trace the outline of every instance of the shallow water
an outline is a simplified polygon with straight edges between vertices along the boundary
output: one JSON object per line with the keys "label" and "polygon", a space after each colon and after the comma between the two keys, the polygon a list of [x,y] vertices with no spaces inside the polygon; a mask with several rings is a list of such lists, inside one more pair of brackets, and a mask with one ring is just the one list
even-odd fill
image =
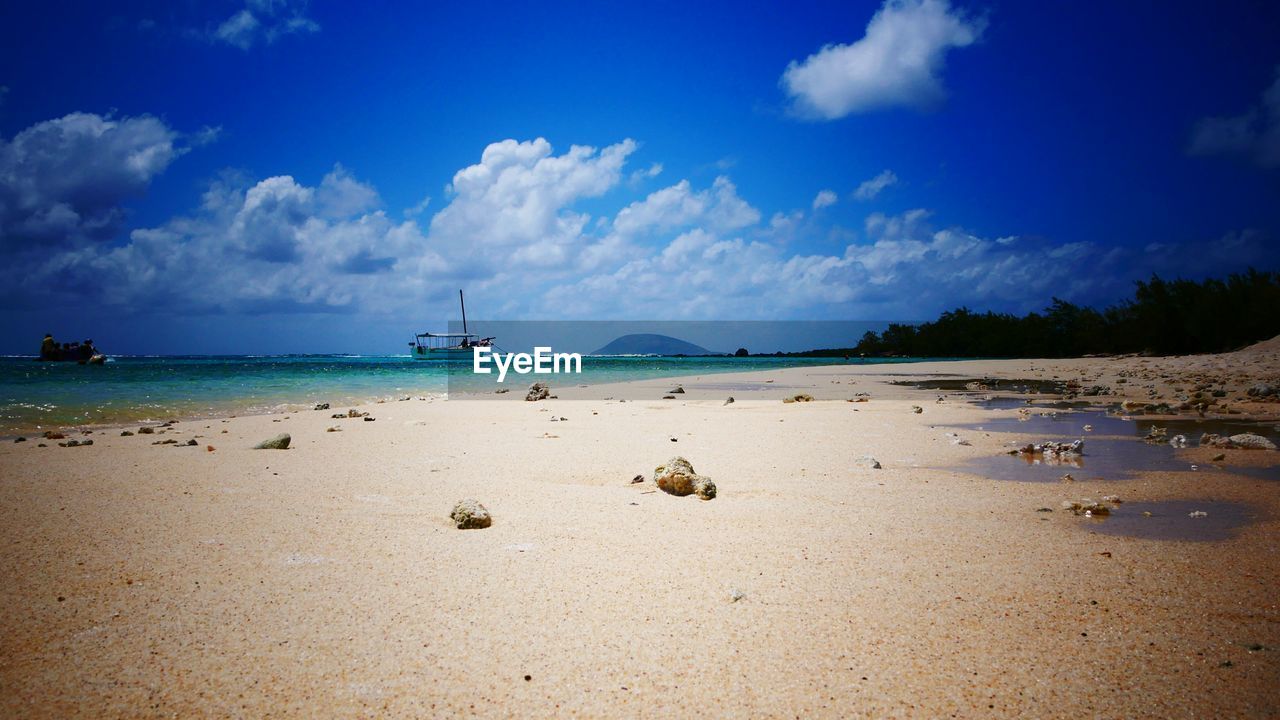
{"label": "shallow water", "polygon": [[1178,459],[1169,445],[1152,445],[1129,439],[1108,439],[1086,438],[1084,455],[1058,459],[1004,454],[974,458],[953,469],[967,473],[998,480],[1029,482],[1047,482],[1064,483],[1062,476],[1069,473],[1076,481],[1095,480],[1121,480],[1133,478],[1140,471],[1193,472],[1192,463]]}
{"label": "shallow water", "polygon": [[985,409],[993,410],[1012,409],[1016,409],[1031,406],[1027,399],[1019,397],[1005,397],[984,397],[970,401]]}
{"label": "shallow water", "polygon": [[[1273,441],[1275,428],[1270,425],[1238,421],[1200,420],[1170,421],[1119,417],[1099,410],[1069,411],[1041,415],[1045,410],[1032,408],[1032,414],[1024,419],[1016,417],[992,418],[983,422],[953,426],[962,437],[967,433],[1017,433],[1031,436],[1031,442],[1085,439],[1085,455],[1061,459],[1002,454],[997,456],[975,458],[955,469],[993,479],[1034,482],[1062,482],[1063,474],[1070,474],[1076,480],[1118,480],[1131,478],[1140,472],[1221,472],[1267,480],[1280,480],[1280,464],[1266,467],[1199,465],[1178,458],[1175,448],[1166,443],[1152,444],[1142,441],[1152,426],[1167,427],[1170,438],[1179,433],[1187,435],[1189,446],[1196,447],[1201,433],[1234,434],[1240,432],[1272,433]],[[1084,425],[1092,426],[1092,431],[1084,431]]]}
{"label": "shallow water", "polygon": [[1165,427],[1169,437],[1179,434],[1185,435],[1191,445],[1197,445],[1201,434],[1209,433],[1227,436],[1243,433],[1251,433],[1263,436],[1280,446],[1280,426],[1273,422],[1258,422],[1254,421],[1206,418],[1161,420],[1155,419],[1135,418],[1135,432],[1144,437],[1152,426]]}
{"label": "shallow water", "polygon": [[[962,430],[1001,433],[1021,433],[1046,436],[1045,439],[1077,438],[1095,436],[1131,437],[1136,433],[1134,421],[1107,414],[1100,410],[1060,411],[1034,406],[1024,404],[1012,406],[1018,408],[1026,407],[1031,413],[1023,417],[1018,416],[993,418],[977,423],[964,424],[956,426]],[[1091,425],[1092,431],[1083,430],[1085,425]],[[1144,437],[1148,428],[1144,428],[1141,433]]]}
{"label": "shallow water", "polygon": [[794,385],[784,385],[773,383],[753,382],[731,383],[699,383],[684,383],[683,388],[688,389],[722,391],[736,391],[745,392],[775,390],[779,389],[792,390],[812,389],[806,386]]}
{"label": "shallow water", "polygon": [[[1209,433],[1227,436],[1242,433],[1254,433],[1268,438],[1280,445],[1280,428],[1275,423],[1215,418],[1169,419],[1114,415],[1100,408],[1064,407],[1059,404],[1047,405],[1029,405],[1017,398],[995,398],[983,402],[983,407],[990,409],[1027,409],[1031,412],[1024,417],[1004,417],[958,426],[970,430],[982,430],[988,432],[1015,432],[1033,434],[1062,434],[1081,437],[1106,435],[1145,438],[1153,427],[1166,428],[1168,438],[1182,433],[1187,439],[1189,446],[1196,446],[1202,434]],[[1084,431],[1084,425],[1091,425],[1092,431]],[[1004,399],[1011,402],[995,402]]]}
{"label": "shallow water", "polygon": [[43,363],[21,358],[0,358],[0,429],[7,430],[39,426],[121,422],[268,411],[323,402],[344,404],[391,396],[444,393],[445,373],[433,362],[416,363],[406,358],[337,356],[226,357],[120,357],[100,366],[83,366],[72,363]]}
{"label": "shallow water", "polygon": [[[285,356],[112,356],[104,366],[83,366],[72,363],[40,363],[28,357],[0,357],[0,432],[31,430],[39,426],[60,426],[261,412],[306,407],[322,401],[341,406],[389,397],[444,394],[463,400],[469,391],[488,396],[497,388],[523,389],[536,379],[560,385],[597,384],[661,378],[845,364],[839,358],[745,357],[584,356],[580,374],[551,376],[508,375],[504,384],[496,384],[497,374],[474,375],[469,362],[415,361],[407,355],[354,356],[350,355],[293,355]],[[861,361],[856,364],[898,364],[924,361],[916,357]],[[748,383],[731,389],[746,391],[754,388]]]}
{"label": "shallow water", "polygon": [[[1063,394],[1067,381],[1035,379],[987,379],[967,377],[940,377],[936,376],[928,379],[895,381],[893,384],[921,389],[951,392],[969,392],[982,393],[997,392],[1031,394]],[[987,387],[983,390],[969,390],[967,386],[976,382]]]}
{"label": "shallow water", "polygon": [[[1125,502],[1117,506],[1108,517],[1082,518],[1081,527],[1095,533],[1158,540],[1172,540],[1205,542],[1231,539],[1241,528],[1259,519],[1259,512],[1250,505],[1234,502],[1207,500],[1174,500],[1150,502]],[[1191,517],[1192,512],[1208,513],[1202,517]]]}

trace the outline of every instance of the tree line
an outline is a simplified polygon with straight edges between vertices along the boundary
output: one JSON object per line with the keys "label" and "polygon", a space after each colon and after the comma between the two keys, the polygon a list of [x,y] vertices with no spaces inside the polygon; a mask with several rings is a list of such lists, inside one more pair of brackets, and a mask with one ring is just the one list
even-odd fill
{"label": "tree line", "polygon": [[964,306],[942,314],[938,319],[920,324],[891,324],[881,333],[867,332],[855,348],[812,351],[796,355],[827,356],[996,357],[1019,358],[1042,357],[1071,357],[1095,354],[1142,353],[1164,355],[1230,351],[1280,334],[1280,273],[1251,270],[1222,279],[1168,281],[1154,275],[1148,281],[1137,281],[1133,298],[1099,310],[1054,298],[1048,308],[1022,316],[993,312],[977,313]]}

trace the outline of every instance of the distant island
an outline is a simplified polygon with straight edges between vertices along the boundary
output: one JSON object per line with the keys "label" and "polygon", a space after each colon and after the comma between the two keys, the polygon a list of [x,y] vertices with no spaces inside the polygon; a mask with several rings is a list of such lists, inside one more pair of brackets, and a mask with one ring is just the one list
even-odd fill
{"label": "distant island", "polygon": [[641,334],[624,335],[615,339],[593,353],[595,355],[720,355],[724,353],[715,353],[697,345],[673,337],[657,334]]}

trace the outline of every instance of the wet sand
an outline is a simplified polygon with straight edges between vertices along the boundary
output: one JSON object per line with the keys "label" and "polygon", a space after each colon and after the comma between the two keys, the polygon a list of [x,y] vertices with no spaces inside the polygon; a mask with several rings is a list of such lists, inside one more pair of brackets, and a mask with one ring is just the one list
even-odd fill
{"label": "wet sand", "polygon": [[[1277,452],[1236,450],[1210,471],[1203,447],[1175,452],[1206,471],[1160,471],[1068,483],[1001,481],[962,469],[977,459],[1001,457],[1010,443],[1045,438],[962,428],[1016,415],[1015,407],[987,409],[953,394],[890,384],[894,380],[930,377],[1081,378],[1145,399],[1152,389],[1170,398],[1212,373],[1228,407],[1264,418],[1280,404],[1248,401],[1248,384],[1278,376],[1276,352],[1267,344],[1243,354],[1187,358],[853,365],[683,379],[684,395],[661,401],[672,380],[650,381],[652,399],[617,403],[609,386],[556,388],[560,399],[538,402],[407,401],[365,406],[377,421],[329,418],[332,411],[182,422],[155,436],[95,430],[92,447],[64,448],[37,438],[0,447],[0,589],[6,620],[0,642],[0,700],[5,717],[228,716],[807,716],[1268,717],[1280,714],[1280,484],[1231,472],[1232,467],[1275,465]],[[712,501],[670,496],[629,480],[678,454],[715,480],[720,494]],[[1112,534],[1153,506],[1161,529],[1185,508],[1180,502],[1232,513],[1209,537]],[[1062,500],[1119,495],[1135,510],[1103,521],[1062,512]],[[494,513],[489,529],[457,531],[447,517],[455,500],[476,497]],[[251,445],[282,431],[293,435],[289,451],[251,450]],[[816,401],[784,404],[781,397],[804,392]],[[865,454],[880,460],[880,471],[859,465]],[[170,438],[198,446],[151,445]]]}

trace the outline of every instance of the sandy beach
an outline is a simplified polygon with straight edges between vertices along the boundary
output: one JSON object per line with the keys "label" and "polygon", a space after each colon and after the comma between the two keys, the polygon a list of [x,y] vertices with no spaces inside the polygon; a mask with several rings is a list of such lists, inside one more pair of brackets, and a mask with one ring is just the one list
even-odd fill
{"label": "sandy beach", "polygon": [[[662,400],[677,381],[648,381],[628,392],[652,398],[617,402],[617,388],[554,386],[558,399],[524,403],[521,385],[502,402],[412,400],[359,407],[376,421],[331,418],[345,409],[177,422],[152,434],[119,435],[121,428],[66,432],[94,445],[67,449],[37,436],[0,447],[0,597],[6,617],[0,641],[0,696],[5,717],[424,717],[449,716],[834,717],[1273,717],[1280,713],[1280,502],[1275,481],[1235,470],[1280,465],[1276,451],[1198,448],[1165,451],[1199,469],[1098,479],[1078,470],[1074,482],[1022,482],[987,478],[971,462],[1008,461],[1008,448],[1043,436],[973,429],[1019,413],[1012,405],[986,407],[954,392],[892,384],[900,380],[1055,379],[1111,388],[1099,401],[1174,402],[1198,392],[1214,399],[1206,417],[1276,420],[1280,401],[1247,395],[1250,385],[1280,380],[1280,343],[1217,356],[847,365],[680,379],[684,393]],[[1178,502],[1238,508],[1243,520],[1223,539],[1163,539],[1106,532],[1112,522],[1065,513],[1061,502],[1116,494],[1127,504]],[[719,489],[710,502],[657,491],[653,469],[675,454],[686,458]],[[493,513],[491,528],[455,530],[449,511],[462,498],[476,498]],[[292,435],[289,450],[254,450],[252,445],[283,431]],[[781,402],[802,392],[813,402]]]}

